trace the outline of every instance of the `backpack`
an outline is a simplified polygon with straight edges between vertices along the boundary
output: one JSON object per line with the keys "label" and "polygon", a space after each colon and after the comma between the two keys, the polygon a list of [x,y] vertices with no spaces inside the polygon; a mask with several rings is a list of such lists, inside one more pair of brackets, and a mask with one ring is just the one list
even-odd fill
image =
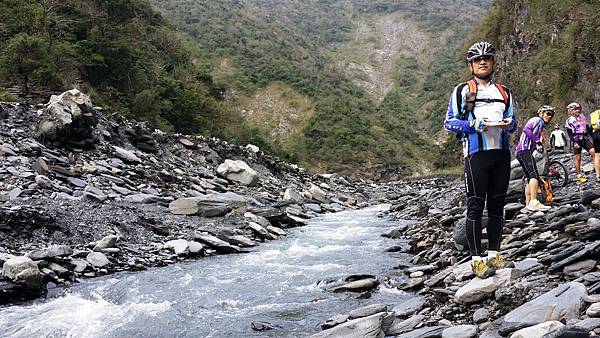
{"label": "backpack", "polygon": [[541,177],[539,179],[539,184],[537,193],[537,197],[540,202],[546,205],[550,205],[553,201],[553,193],[552,186],[549,179],[545,179]]}
{"label": "backpack", "polygon": [[[465,107],[463,109],[462,105],[458,105],[459,107],[458,119],[463,120],[468,120],[468,114],[472,113],[474,108],[475,102],[484,102],[488,103],[495,102],[503,102],[505,105],[505,112],[509,106],[509,102],[508,89],[495,81],[494,84],[502,95],[503,99],[476,99],[477,89],[477,82],[473,79],[459,85],[456,91],[456,102],[462,102],[462,91],[464,86],[468,86],[469,90],[466,95]],[[458,140],[464,136],[461,134],[457,134]]]}

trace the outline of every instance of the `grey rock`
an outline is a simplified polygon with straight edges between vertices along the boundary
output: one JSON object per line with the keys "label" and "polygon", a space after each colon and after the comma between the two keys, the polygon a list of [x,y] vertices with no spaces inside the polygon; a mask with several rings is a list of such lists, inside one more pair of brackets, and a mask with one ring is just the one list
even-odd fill
{"label": "grey rock", "polygon": [[267,231],[267,230],[257,223],[251,222],[249,222],[247,226],[250,229],[258,236],[261,238],[266,239],[274,239],[277,237],[275,237]]}
{"label": "grey rock", "polygon": [[386,335],[393,336],[412,331],[415,327],[421,323],[426,317],[423,315],[415,315],[405,320],[399,318],[395,318],[393,323],[386,332]]}
{"label": "grey rock", "polygon": [[477,324],[479,324],[488,321],[490,317],[490,314],[488,310],[484,308],[480,308],[475,311],[473,315],[473,322]]}
{"label": "grey rock", "polygon": [[179,239],[175,240],[172,240],[165,243],[165,247],[172,249],[175,253],[177,255],[185,255],[189,253],[189,246],[188,242],[184,239]]}
{"label": "grey rock", "polygon": [[594,303],[590,305],[590,306],[586,311],[586,315],[590,317],[600,317],[600,303]]}
{"label": "grey rock", "polygon": [[374,314],[387,311],[387,305],[383,304],[372,304],[367,306],[356,309],[353,310],[349,312],[349,318],[352,319],[370,316]]}
{"label": "grey rock", "polygon": [[55,257],[68,256],[73,255],[73,249],[65,245],[54,245],[43,249],[32,251],[26,255],[33,260],[42,260]]}
{"label": "grey rock", "polygon": [[21,272],[27,269],[38,269],[38,267],[32,259],[28,257],[24,256],[13,256],[4,262],[3,267],[3,272],[6,277],[12,280],[15,280],[17,275]]}
{"label": "grey rock", "polygon": [[211,217],[220,216],[227,213],[232,209],[242,209],[246,207],[247,203],[246,199],[242,196],[231,192],[225,193],[215,193],[207,195],[185,198],[181,198],[174,201],[169,204],[169,209],[173,214],[192,215],[196,214],[205,217]]}
{"label": "grey rock", "polygon": [[596,265],[596,261],[589,259],[591,260],[586,260],[582,261],[566,266],[563,270],[563,271],[566,275],[576,277],[580,277],[584,275],[586,273],[592,270],[593,270]]}
{"label": "grey rock", "polygon": [[337,314],[327,319],[321,326],[321,328],[325,330],[336,326],[347,321],[349,319],[349,315],[345,314]]}
{"label": "grey rock", "polygon": [[575,325],[579,327],[583,328],[588,331],[591,331],[597,328],[600,328],[600,318],[587,318],[583,320],[576,323]]}
{"label": "grey rock", "polygon": [[576,282],[571,282],[557,286],[552,290],[524,304],[508,313],[505,317],[506,322],[542,323],[548,320],[552,320],[563,319],[568,320],[578,318],[583,309],[584,305],[583,299],[587,294],[587,289],[583,284]]}
{"label": "grey rock", "polygon": [[542,338],[589,338],[590,336],[589,332],[584,328],[572,325],[567,325],[555,330],[550,332],[543,335]]}
{"label": "grey rock", "polygon": [[547,321],[530,327],[524,328],[514,332],[510,337],[513,338],[540,338],[547,333],[551,332],[560,328],[564,326],[561,322],[555,321]]}
{"label": "grey rock", "polygon": [[204,243],[220,252],[228,253],[232,253],[241,252],[240,248],[236,246],[222,240],[212,235],[207,234],[195,233],[193,237],[194,240]]}
{"label": "grey rock", "polygon": [[118,236],[114,235],[108,235],[103,238],[99,241],[97,242],[93,249],[95,251],[100,251],[107,248],[112,248],[116,246],[116,243],[118,239]]}
{"label": "grey rock", "polygon": [[141,163],[142,161],[139,157],[132,152],[123,148],[116,146],[112,145],[113,149],[116,156],[124,161],[128,163]]}
{"label": "grey rock", "polygon": [[393,308],[392,312],[394,312],[397,316],[402,317],[409,316],[422,309],[425,304],[426,299],[422,296],[418,296],[412,298],[397,305]]}
{"label": "grey rock", "polygon": [[283,199],[287,201],[292,201],[300,204],[302,203],[304,199],[303,199],[302,195],[292,188],[290,187],[289,187],[285,190],[284,194]]}
{"label": "grey rock", "polygon": [[379,281],[375,278],[366,278],[359,280],[350,282],[333,288],[332,291],[335,292],[342,292],[347,291],[354,292],[358,292],[372,289],[379,285]]}
{"label": "grey rock", "polygon": [[442,332],[442,338],[472,338],[477,336],[477,327],[474,325],[460,325],[447,328]]}
{"label": "grey rock", "polygon": [[332,202],[331,201],[323,190],[317,186],[313,184],[308,190],[312,197],[312,199],[324,204],[328,204]]}
{"label": "grey rock", "polygon": [[37,267],[33,268],[28,268],[19,272],[15,277],[13,281],[18,284],[21,284],[33,289],[37,289],[41,287],[42,277],[40,271]]}
{"label": "grey rock", "polygon": [[287,235],[286,232],[282,229],[278,227],[272,226],[267,226],[266,229],[269,232],[278,236],[285,236]]}
{"label": "grey rock", "polygon": [[382,323],[385,313],[378,313],[371,316],[351,320],[339,325],[311,336],[313,338],[355,338],[380,338],[382,333]]}
{"label": "grey rock", "polygon": [[220,164],[217,168],[217,173],[221,176],[226,178],[229,180],[241,183],[241,184],[249,186],[253,186],[257,184],[259,180],[258,173],[247,164],[243,161],[238,161],[226,159],[224,163]]}
{"label": "grey rock", "polygon": [[80,259],[72,259],[70,262],[70,263],[73,267],[73,271],[78,273],[82,273],[88,267],[88,263],[84,260]]}
{"label": "grey rock", "polygon": [[428,326],[430,327],[425,327],[405,333],[396,336],[396,338],[437,338],[441,337],[442,333],[448,326]]}
{"label": "grey rock", "polygon": [[87,182],[78,178],[72,177],[68,177],[67,180],[70,184],[78,187],[83,188],[87,185]]}
{"label": "grey rock", "polygon": [[486,279],[475,278],[462,287],[456,292],[454,300],[455,302],[465,304],[476,302],[491,296],[499,287],[508,285],[512,281],[516,279],[520,274],[517,269],[506,268],[497,271],[495,275]]}
{"label": "grey rock", "polygon": [[188,241],[187,243],[188,245],[190,255],[191,254],[198,254],[202,252],[204,248],[203,245],[195,241]]}
{"label": "grey rock", "polygon": [[106,256],[103,253],[99,252],[90,252],[86,257],[86,261],[96,268],[101,268],[110,264],[110,262]]}

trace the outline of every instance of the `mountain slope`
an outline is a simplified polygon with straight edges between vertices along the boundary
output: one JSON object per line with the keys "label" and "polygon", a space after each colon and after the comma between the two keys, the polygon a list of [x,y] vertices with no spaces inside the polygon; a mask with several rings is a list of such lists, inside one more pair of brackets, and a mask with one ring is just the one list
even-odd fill
{"label": "mountain slope", "polygon": [[[429,168],[420,164],[434,160],[436,151],[431,136],[439,129],[451,87],[460,79],[461,65],[456,53],[457,47],[461,47],[469,29],[482,17],[490,1],[440,1],[432,4],[417,0],[375,1],[343,0],[321,1],[227,0],[216,3],[192,0],[151,0],[178,27],[207,49],[218,66],[226,59],[228,74],[213,70],[213,78],[226,80],[217,84],[226,88],[226,97],[235,109],[249,110],[241,102],[256,106],[251,99],[257,90],[274,82],[285,83],[310,100],[316,109],[309,122],[295,133],[295,138],[284,141],[297,161],[314,168],[341,170],[347,172],[374,172],[367,167],[383,164],[404,175],[414,170],[425,171]],[[285,114],[281,113],[277,120],[285,120]]]}

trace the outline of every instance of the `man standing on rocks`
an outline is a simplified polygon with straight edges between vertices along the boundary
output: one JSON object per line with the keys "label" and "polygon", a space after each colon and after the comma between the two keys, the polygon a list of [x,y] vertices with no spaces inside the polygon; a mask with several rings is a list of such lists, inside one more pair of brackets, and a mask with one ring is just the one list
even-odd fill
{"label": "man standing on rocks", "polygon": [[571,141],[573,152],[575,156],[575,168],[577,176],[577,181],[580,183],[585,183],[587,179],[581,172],[581,159],[582,149],[585,149],[592,156],[597,177],[600,176],[600,158],[596,160],[594,146],[588,134],[588,121],[585,115],[581,113],[581,105],[576,102],[572,102],[567,107],[567,112],[572,115],[567,120],[565,124],[566,129]]}
{"label": "man standing on rocks", "polygon": [[[467,52],[466,62],[474,78],[456,86],[450,98],[445,124],[446,129],[457,134],[462,143],[465,160],[464,171],[467,202],[466,236],[472,260],[472,268],[475,275],[481,278],[491,277],[496,270],[505,267],[505,261],[499,254],[504,218],[504,203],[510,175],[510,161],[509,134],[515,131],[517,122],[513,114],[512,96],[507,88],[497,83],[492,79],[495,63],[495,49],[490,43],[482,41],[471,46]],[[488,258],[485,262],[481,255],[482,215],[487,200],[488,219],[487,230],[489,242]]]}
{"label": "man standing on rocks", "polygon": [[555,114],[554,108],[546,105],[538,108],[538,116],[531,118],[525,125],[516,148],[516,157],[522,167],[528,182],[525,188],[526,208],[531,211],[545,211],[551,208],[544,205],[537,199],[537,195],[540,179],[535,159],[532,152],[536,149],[539,153],[544,152],[542,140],[542,130],[547,127]]}

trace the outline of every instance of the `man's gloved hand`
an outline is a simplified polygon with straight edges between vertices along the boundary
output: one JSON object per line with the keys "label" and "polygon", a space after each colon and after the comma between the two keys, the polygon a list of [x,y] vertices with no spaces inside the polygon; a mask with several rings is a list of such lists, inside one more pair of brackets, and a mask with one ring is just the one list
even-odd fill
{"label": "man's gloved hand", "polygon": [[538,141],[537,143],[536,141],[535,148],[536,146],[536,151],[539,153],[543,153],[544,149],[542,142]]}
{"label": "man's gloved hand", "polygon": [[480,118],[478,118],[476,119],[471,121],[471,127],[475,129],[476,131],[481,133],[487,129],[487,125],[485,124],[485,120]]}

